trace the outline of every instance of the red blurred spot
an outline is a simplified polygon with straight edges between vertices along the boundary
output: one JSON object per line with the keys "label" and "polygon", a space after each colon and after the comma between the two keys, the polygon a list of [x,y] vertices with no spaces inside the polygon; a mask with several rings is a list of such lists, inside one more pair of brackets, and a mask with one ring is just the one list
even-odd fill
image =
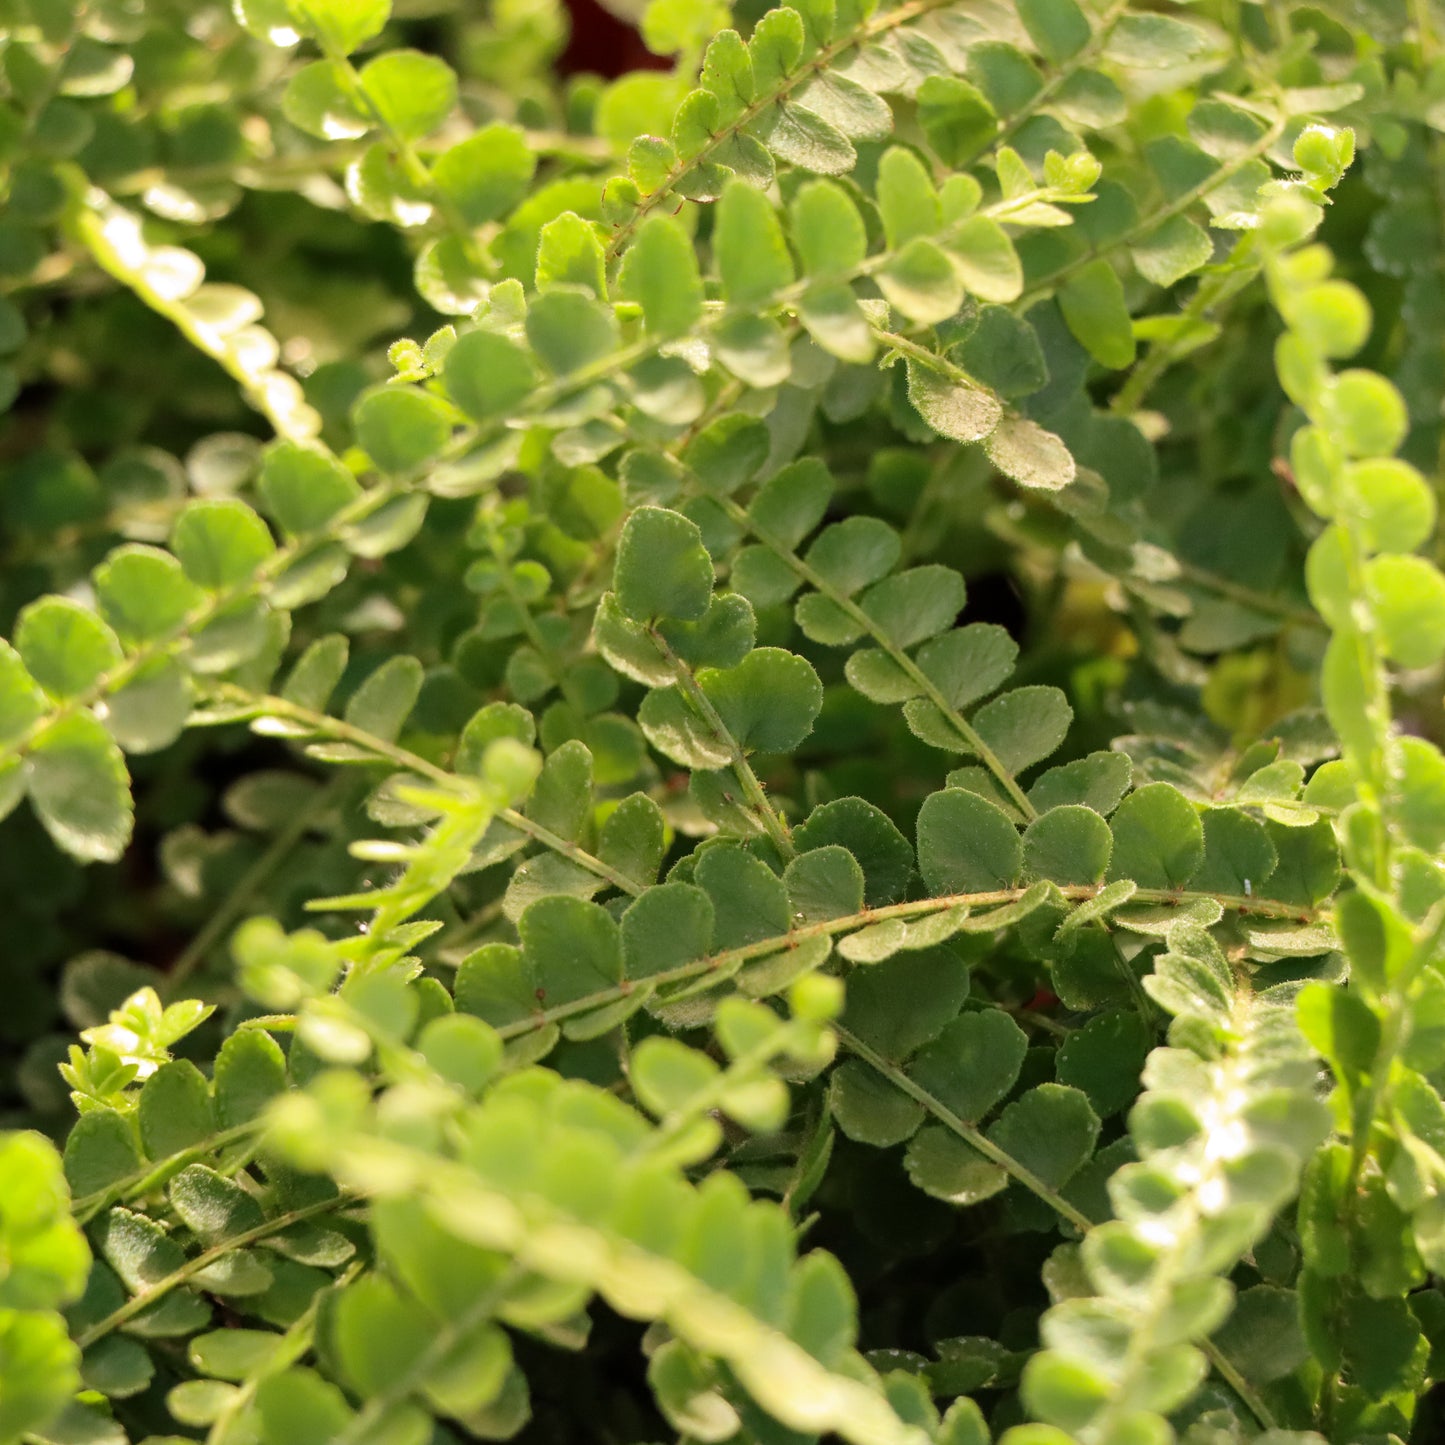
{"label": "red blurred spot", "polygon": [[669,69],[669,61],[646,50],[637,31],[602,7],[597,0],[566,0],[572,19],[572,31],[569,43],[558,63],[562,74],[589,72],[612,78],[636,69]]}
{"label": "red blurred spot", "polygon": [[1031,1012],[1047,1012],[1056,1006],[1060,1001],[1057,995],[1046,987],[1040,987],[1026,1005],[1026,1009]]}

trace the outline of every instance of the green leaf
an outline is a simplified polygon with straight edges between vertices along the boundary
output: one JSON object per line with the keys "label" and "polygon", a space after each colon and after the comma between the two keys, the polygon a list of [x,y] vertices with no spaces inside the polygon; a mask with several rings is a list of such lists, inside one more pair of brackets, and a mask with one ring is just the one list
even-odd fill
{"label": "green leaf", "polygon": [[402,654],[389,658],[369,674],[347,703],[344,716],[348,724],[385,742],[394,741],[415,705],[422,686],[423,670],[417,659]]}
{"label": "green leaf", "polygon": [[1259,892],[1273,873],[1278,862],[1278,854],[1265,826],[1237,809],[1209,809],[1202,817],[1204,852],[1202,865],[1189,881],[1192,889],[1240,896],[1248,890]]}
{"label": "green leaf", "polygon": [[48,1425],[80,1386],[79,1351],[70,1340],[63,1320],[57,1315],[38,1312],[0,1310],[0,1439],[17,1440]]}
{"label": "green leaf", "polygon": [[225,1040],[217,1057],[214,1073],[214,1098],[217,1118],[223,1128],[232,1128],[256,1119],[268,1103],[286,1089],[286,1065],[284,1057],[275,1041],[261,1030],[252,1029],[234,1033]]}
{"label": "green leaf", "polygon": [[203,594],[185,575],[178,561],[170,554],[148,546],[129,544],[113,550],[92,574],[98,606],[105,619],[124,643],[135,645],[173,634],[203,600]]}
{"label": "green leaf", "polygon": [[553,289],[538,296],[529,307],[526,320],[527,337],[541,361],[554,375],[563,376],[602,362],[616,350],[618,343],[618,328],[611,309],[580,289]]}
{"label": "green leaf", "polygon": [[1434,532],[1437,510],[1434,494],[1415,467],[1396,459],[1382,458],[1352,463],[1344,467],[1343,480],[1370,548],[1375,551],[1408,552],[1422,545]]}
{"label": "green leaf", "polygon": [[180,1245],[148,1217],[123,1208],[114,1208],[103,1215],[101,1224],[96,1233],[101,1254],[131,1292],[139,1293],[162,1281],[185,1263],[185,1255]]}
{"label": "green leaf", "polygon": [[[777,158],[801,169],[825,175],[843,175],[851,171],[857,162],[857,152],[842,130],[805,104],[778,105],[765,114],[757,127],[758,137]],[[866,119],[856,108],[850,112],[849,124],[866,123]]]}
{"label": "green leaf", "polygon": [[1127,790],[1132,777],[1132,765],[1127,755],[1113,752],[1094,752],[1081,759],[1049,769],[1039,777],[1028,791],[1029,801],[1041,812],[1076,802],[1106,816],[1112,813]]}
{"label": "green leaf", "polygon": [[779,220],[767,198],[751,186],[736,180],[727,186],[716,208],[713,235],[713,250],[721,279],[724,298],[733,306],[744,308],[765,305],[795,280],[794,267]]}
{"label": "green leaf", "polygon": [[111,1108],[91,1109],[80,1116],[66,1139],[64,1155],[64,1174],[71,1193],[78,1198],[101,1192],[138,1171],[142,1162],[134,1131],[128,1120]]}
{"label": "green leaf", "polygon": [[1213,254],[1213,243],[1207,233],[1186,216],[1176,214],[1132,246],[1131,251],[1135,264],[1144,278],[1158,286],[1169,287],[1208,263]]}
{"label": "green leaf", "polygon": [[1007,305],[1018,299],[1023,289],[1023,267],[1013,243],[998,222],[987,216],[970,216],[953,228],[948,245],[956,269],[968,293],[982,301]]}
{"label": "green leaf", "polygon": [[438,399],[416,388],[389,385],[366,392],[353,409],[352,418],[358,442],[379,469],[390,474],[408,473],[439,455],[451,436],[451,422],[448,410]]}
{"label": "green leaf", "polygon": [[914,1185],[929,1195],[960,1207],[976,1204],[999,1193],[1007,1187],[1009,1178],[1006,1172],[942,1126],[929,1124],[914,1135],[904,1156],[905,1169]]}
{"label": "green leaf", "polygon": [[862,910],[864,898],[864,875],[859,863],[848,850],[838,845],[828,845],[802,854],[790,862],[783,875],[794,919],[806,924],[856,914]]}
{"label": "green leaf", "polygon": [[1007,1107],[988,1132],[989,1139],[1051,1188],[1061,1188],[1092,1154],[1101,1125],[1085,1094],[1076,1089],[1058,1084],[1039,1084]]}
{"label": "green leaf", "polygon": [[1408,431],[1409,421],[1407,409],[1398,389],[1385,378],[1367,370],[1353,369],[1341,372],[1329,380],[1321,389],[1319,404],[1330,431],[1350,457],[1381,457],[1390,455],[1398,448]]}
{"label": "green leaf", "polygon": [[579,836],[591,810],[593,785],[593,761],[591,753],[581,741],[573,740],[562,745],[547,758],[527,801],[526,813],[530,819],[567,840],[574,840]]}
{"label": "green leaf", "polygon": [[1111,32],[1106,49],[1108,57],[1127,67],[1148,69],[1178,66],[1210,52],[1214,47],[1208,34],[1187,21],[1156,13],[1130,13],[1122,17]]}
{"label": "green leaf", "polygon": [[418,140],[434,131],[450,114],[457,102],[457,82],[455,74],[443,60],[414,50],[401,49],[386,52],[365,64],[360,73],[361,86],[386,129],[404,140]]}
{"label": "green leaf", "polygon": [[707,954],[712,944],[714,911],[710,896],[701,888],[685,883],[667,883],[647,889],[631,903],[621,917],[621,942],[625,976],[631,979],[643,978],[694,962]]}
{"label": "green leaf", "polygon": [[899,250],[916,238],[933,236],[941,229],[942,215],[936,191],[924,165],[912,151],[896,145],[885,152],[878,166],[876,197],[889,250]]}
{"label": "green leaf", "polygon": [[1306,985],[1298,997],[1297,1014],[1300,1030],[1313,1047],[1344,1075],[1356,1077],[1372,1070],[1380,1043],[1380,1024],[1371,1008],[1355,994],[1317,981]]}
{"label": "green leaf", "polygon": [[622,956],[619,929],[608,913],[598,905],[575,898],[557,895],[536,900],[522,915],[517,925],[524,959],[538,981],[538,1006],[549,1008],[575,1002],[601,990],[615,987],[622,979]]}
{"label": "green leaf", "polygon": [[1112,820],[1114,847],[1109,872],[1110,879],[1133,879],[1142,889],[1183,889],[1205,858],[1203,828],[1198,811],[1175,789],[1167,783],[1150,783],[1138,789],[1121,803]]}
{"label": "green leaf", "polygon": [[169,658],[162,658],[139,669],[133,679],[111,694],[106,704],[105,726],[127,753],[142,753],[165,748],[178,737],[189,719],[192,703],[191,684],[183,668]]}
{"label": "green leaf", "polygon": [[195,1065],[186,1060],[175,1060],[161,1066],[145,1083],[140,1094],[137,1116],[141,1136],[148,1156],[158,1160],[166,1159],[201,1142],[213,1132],[215,1127],[209,1085]]}
{"label": "green leaf", "polygon": [[446,357],[442,376],[453,401],[474,421],[485,422],[507,418],[538,384],[539,378],[528,351],[495,331],[477,330],[461,335]]}
{"label": "green leaf", "polygon": [[950,376],[926,366],[910,357],[907,366],[909,400],[932,429],[940,435],[964,443],[978,442],[988,436],[998,424],[1003,414],[1002,405],[993,393],[971,382],[960,374]]}
{"label": "green leaf", "polygon": [[1422,557],[1389,555],[1373,559],[1367,564],[1366,582],[1384,650],[1391,659],[1407,668],[1424,668],[1436,663],[1445,652],[1445,578],[1431,563]]}
{"label": "green leaf", "polygon": [[264,1379],[257,1388],[255,1399],[267,1445],[283,1445],[287,1442],[330,1440],[344,1431],[354,1417],[340,1389],[310,1369],[294,1367]]}
{"label": "green leaf", "polygon": [[683,459],[709,491],[729,495],[754,477],[767,459],[771,444],[767,429],[753,418],[735,413],[711,424],[689,444],[683,454]]}
{"label": "green leaf", "polygon": [[1057,1053],[1057,1075],[1060,1083],[1082,1090],[1097,1114],[1103,1119],[1129,1106],[1138,1095],[1140,1075],[1153,1039],[1137,1013],[1117,1011],[1098,1014],[1066,1038]]}
{"label": "green leaf", "polygon": [[1114,841],[1108,825],[1098,813],[1082,805],[1064,805],[1043,813],[1028,826],[1023,841],[1025,870],[1034,879],[1048,879],[1061,884],[1091,885],[1100,882],[1108,868]]}
{"label": "green leaf", "polygon": [[1059,437],[1025,418],[1006,415],[984,442],[986,454],[999,470],[1022,486],[1049,491],[1059,491],[1075,480],[1076,470],[1074,458]]}
{"label": "green leaf", "polygon": [[714,920],[712,946],[718,952],[785,935],[791,927],[786,886],[764,863],[734,846],[714,847],[702,855],[695,870],[696,883],[708,894],[713,906]]}
{"label": "green leaf", "polygon": [[11,645],[0,639],[0,743],[9,743],[26,735],[32,725],[46,715],[46,698]]}
{"label": "green leaf", "polygon": [[390,16],[392,0],[305,0],[302,13],[305,22],[332,45],[344,53],[349,53],[380,33]]}
{"label": "green leaf", "polygon": [[810,286],[798,302],[797,313],[808,333],[823,350],[843,361],[858,364],[870,361],[876,351],[877,343],[867,316],[850,287],[840,282]]}
{"label": "green leaf", "polygon": [[1218,946],[1208,934],[1198,931],[1187,931],[1171,937],[1171,950],[1157,960],[1154,974],[1144,980],[1145,991],[1168,1012],[1180,1018],[1198,1014],[1221,1023],[1228,1018],[1234,1002],[1234,983],[1229,967]]}
{"label": "green leaf", "polygon": [[[888,104],[872,90],[839,71],[822,69],[801,92],[802,103],[807,112],[819,117],[840,134],[851,140],[881,140],[893,130],[893,114]],[[822,170],[826,168],[815,163],[809,169]],[[830,137],[830,147],[837,147]]]}
{"label": "green leaf", "polygon": [[279,442],[268,450],[259,482],[260,489],[270,512],[285,533],[295,536],[321,531],[334,515],[360,496],[361,488],[349,471],[327,452],[292,442]]}
{"label": "green leaf", "polygon": [[676,688],[651,692],[644,698],[637,715],[638,724],[647,740],[661,753],[681,766],[706,771],[719,769],[727,765],[730,755],[727,743]]}
{"label": "green leaf", "polygon": [[933,895],[1008,890],[1016,884],[1023,870],[1023,846],[1016,829],[1002,810],[976,794],[956,789],[944,789],[928,796],[918,814],[917,831],[919,866],[927,887]]}
{"label": "green leaf", "polygon": [[651,885],[656,879],[666,849],[666,824],[660,807],[644,793],[634,793],[617,805],[604,822],[599,837],[598,854],[601,859],[641,885]]}
{"label": "green leaf", "polygon": [[423,1029],[417,1040],[417,1049],[434,1071],[470,1096],[477,1097],[501,1067],[503,1055],[502,1041],[495,1031],[481,1020],[464,1014],[447,1014],[432,1020]]}
{"label": "green leaf", "polygon": [[87,1388],[98,1391],[114,1400],[128,1398],[143,1391],[154,1376],[155,1368],[150,1356],[144,1347],[135,1341],[114,1335],[100,1341],[85,1352],[81,1365],[81,1379]]}
{"label": "green leaf", "polygon": [[537,165],[521,131],[514,126],[494,121],[443,152],[430,167],[434,183],[467,222],[474,227],[496,220],[512,210],[524,197]]}
{"label": "green leaf", "polygon": [[713,1091],[720,1074],[718,1066],[705,1055],[673,1039],[652,1037],[642,1041],[633,1051],[629,1071],[629,1078],[640,1102],[661,1119],[675,1113],[690,1112],[693,1097]]}
{"label": "green leaf", "polygon": [[861,607],[874,621],[885,638],[897,648],[906,648],[935,635],[951,624],[966,603],[966,590],[962,577],[953,569],[937,565],[926,565],[895,574],[874,585],[862,596]]}
{"label": "green leaf", "polygon": [[759,648],[750,653],[740,664],[727,670],[705,669],[698,674],[698,682],[734,740],[745,750],[766,753],[788,753],[800,746],[811,732],[823,704],[823,688],[815,670],[804,658],[780,648]]}
{"label": "green leaf", "polygon": [[882,811],[862,798],[850,797],[823,803],[811,813],[805,823],[794,830],[793,841],[800,853],[840,844],[858,861],[865,877],[865,900],[868,906],[876,906],[897,900],[902,894],[913,871],[913,851],[904,836]]}
{"label": "green leaf", "polygon": [[919,325],[933,325],[946,320],[958,312],[963,302],[964,288],[953,262],[939,245],[923,236],[909,241],[875,273],[878,286],[892,306],[910,321]]}
{"label": "green leaf", "polygon": [[250,581],[258,569],[269,560],[276,547],[270,533],[256,513],[238,500],[203,500],[188,502],[171,533],[169,544],[192,583],[211,591],[223,591]]}
{"label": "green leaf", "polygon": [[575,286],[589,291],[594,297],[605,300],[607,294],[605,260],[596,227],[570,210],[548,222],[541,228],[535,275],[538,291],[557,286]]}
{"label": "green leaf", "polygon": [[1409,1382],[1417,1376],[1427,1350],[1417,1322],[1403,1298],[1375,1299],[1351,1291],[1346,1309],[1341,1312],[1343,1353],[1351,1376],[1370,1397],[1381,1398],[1409,1387]]}
{"label": "green leaf", "polygon": [[1063,693],[1056,688],[1041,685],[1017,688],[985,704],[972,718],[974,729],[1008,772],[1015,774],[1051,755],[1062,744],[1074,715]]}
{"label": "green leaf", "polygon": [[266,1218],[258,1201],[239,1185],[202,1164],[191,1164],[175,1176],[167,1187],[167,1197],[180,1220],[205,1244],[212,1245],[261,1226]]}
{"label": "green leaf", "polygon": [[30,675],[51,697],[64,700],[86,692],[110,669],[122,661],[120,642],[108,626],[94,613],[65,598],[45,597],[24,607],[16,621],[14,646]]}
{"label": "green leaf", "polygon": [[614,576],[615,595],[624,614],[642,623],[665,617],[696,621],[705,615],[711,598],[714,577],[712,563],[697,525],[680,514],[657,507],[641,507],[630,515],[618,543]]}
{"label": "green leaf", "polygon": [[1290,1376],[1309,1358],[1309,1348],[1300,1324],[1300,1304],[1294,1291],[1262,1283],[1241,1292],[1228,1319],[1213,1336],[1217,1347],[1247,1379],[1258,1385]]}
{"label": "green leaf", "polygon": [[1109,369],[1116,370],[1132,365],[1136,352],[1131,320],[1119,277],[1107,259],[1100,258],[1088,263],[1065,282],[1058,295],[1058,302],[1070,331],[1096,361]]}
{"label": "green leaf", "polygon": [[496,1028],[502,1028],[528,1018],[538,1007],[535,991],[537,985],[531,967],[524,964],[519,950],[511,944],[488,944],[468,955],[459,969],[455,992],[456,1008],[479,1017]]}
{"label": "green leaf", "polygon": [[306,65],[292,75],[282,96],[282,111],[292,124],[317,138],[330,141],[356,139],[366,134],[374,124],[373,117],[352,92],[345,68],[330,61],[322,60]]}
{"label": "green leaf", "polygon": [[1012,1090],[1023,1066],[1028,1045],[1027,1036],[1007,1014],[996,1008],[964,1014],[949,1023],[940,1034],[917,1053],[908,1066],[909,1076],[961,1120],[972,1123],[979,1120]]}
{"label": "green leaf", "polygon": [[228,1328],[197,1335],[190,1343],[187,1353],[193,1367],[207,1376],[222,1380],[244,1380],[268,1361],[280,1346],[280,1336],[272,1333],[242,1328]]}
{"label": "green leaf", "polygon": [[834,590],[849,596],[888,574],[901,554],[901,542],[897,532],[879,519],[866,516],[853,516],[830,526],[821,533],[806,553],[805,561]]}
{"label": "green leaf", "polygon": [[801,186],[793,200],[791,210],[794,238],[805,274],[809,277],[823,279],[850,278],[862,264],[867,252],[867,237],[861,215],[846,191],[838,183],[815,179]]}
{"label": "green leaf", "polygon": [[333,633],[320,638],[305,649],[287,677],[281,695],[288,700],[315,711],[324,711],[333,691],[342,678],[348,660],[349,646],[346,637]]}
{"label": "green leaf", "polygon": [[916,660],[919,667],[939,691],[948,705],[960,710],[993,692],[1013,671],[1018,652],[1017,644],[1001,626],[988,623],[972,623],[934,639],[918,650]]}
{"label": "green leaf", "polygon": [[678,222],[670,217],[653,215],[643,222],[625,255],[618,282],[620,296],[637,302],[641,307],[648,332],[663,338],[678,337],[692,329],[702,317],[704,293],[692,244]]}
{"label": "green leaf", "polygon": [[347,1375],[364,1397],[392,1391],[409,1380],[432,1340],[435,1327],[425,1311],[413,1301],[406,1299],[383,1277],[369,1273],[338,1296],[333,1325],[336,1348]]}
{"label": "green leaf", "polygon": [[119,748],[101,723],[87,713],[64,718],[47,729],[25,760],[27,788],[38,817],[58,847],[82,861],[116,862],[130,841],[134,817],[128,774]]}
{"label": "green leaf", "polygon": [[1088,19],[1075,0],[1019,0],[1019,16],[1032,39],[1046,59],[1055,65],[1073,58],[1088,42],[1092,33]]}
{"label": "green leaf", "polygon": [[908,1139],[917,1131],[925,1116],[922,1107],[866,1064],[850,1059],[834,1069],[830,1077],[828,1099],[831,1112],[840,1129],[849,1139],[882,1148],[891,1147]]}
{"label": "green leaf", "polygon": [[841,1020],[843,1027],[888,1059],[899,1062],[939,1036],[950,1021],[956,1018],[969,989],[969,976],[966,964],[945,945],[922,950],[901,952],[871,967],[854,969],[847,977],[847,1001]]}

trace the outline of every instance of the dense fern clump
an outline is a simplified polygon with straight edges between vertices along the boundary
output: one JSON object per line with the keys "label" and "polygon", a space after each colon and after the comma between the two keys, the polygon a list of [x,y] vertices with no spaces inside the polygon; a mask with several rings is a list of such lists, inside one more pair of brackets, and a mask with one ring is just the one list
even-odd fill
{"label": "dense fern clump", "polygon": [[0,1445],[454,1445],[467,1440],[765,1445],[1352,1445],[1440,1439],[1445,1368],[1445,593],[1436,510],[1445,432],[1445,13],[1435,0],[638,0],[624,11],[656,64],[606,78],[560,64],[569,18],[557,0],[0,0],[0,869],[4,996],[0,1031]]}

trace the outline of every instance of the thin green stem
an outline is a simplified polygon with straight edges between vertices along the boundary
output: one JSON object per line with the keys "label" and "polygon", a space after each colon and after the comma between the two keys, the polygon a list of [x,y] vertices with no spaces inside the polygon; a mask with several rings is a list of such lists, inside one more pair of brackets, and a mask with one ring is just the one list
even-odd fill
{"label": "thin green stem", "polygon": [[1106,46],[1116,25],[1129,6],[1130,0],[1110,0],[1108,7],[1092,21],[1093,32],[1089,40],[1063,65],[1051,74],[1025,105],[1011,115],[989,143],[993,149],[1007,143],[1029,119],[1041,112],[1076,74],[1097,59]]}
{"label": "thin green stem", "polygon": [[948,1108],[925,1088],[918,1084],[900,1067],[887,1059],[845,1027],[834,1023],[833,1028],[843,1046],[890,1083],[921,1106],[971,1147],[1052,1208],[1067,1222],[1083,1233],[1093,1228],[1093,1221],[1026,1166]]}
{"label": "thin green stem", "polygon": [[[382,739],[348,722],[273,695],[255,693],[234,684],[220,684],[213,691],[212,696],[262,715],[278,717],[295,723],[317,736],[348,743],[373,754],[377,760],[387,762],[447,787],[455,786],[457,776],[398,744]],[[496,818],[626,893],[635,895],[643,890],[638,883],[576,844],[511,808],[501,808]]]}
{"label": "thin green stem", "polygon": [[1194,348],[1194,327],[1205,327],[1210,312],[1240,290],[1259,270],[1259,263],[1250,259],[1255,247],[1255,235],[1247,232],[1238,241],[1228,261],[1200,279],[1191,298],[1177,317],[1179,324],[1169,338],[1154,343],[1143,361],[1132,370],[1124,385],[1110,402],[1110,410],[1118,415],[1130,416],[1140,409],[1146,396],[1178,357]]}
{"label": "thin green stem", "polygon": [[691,668],[673,650],[659,632],[651,630],[649,635],[670,666],[681,690],[689,699],[727,752],[730,766],[741,789],[764,832],[771,838],[785,860],[791,859],[797,854],[787,823],[771,802],[744,751],[697,680]]}
{"label": "thin green stem", "polygon": [[1086,248],[1084,252],[1032,281],[1015,304],[1020,312],[1094,260],[1135,244],[1168,220],[1182,214],[1241,171],[1247,165],[1265,155],[1284,132],[1288,117],[1276,116],[1262,135],[1223,164],[1206,178],[1102,246]]}
{"label": "thin green stem", "polygon": [[248,1138],[255,1133],[259,1124],[247,1123],[219,1131],[162,1161],[148,1164],[118,1179],[104,1189],[73,1199],[71,1207],[73,1216],[79,1224],[86,1224],[104,1209],[151,1194],[187,1165],[214,1155],[228,1145]]}
{"label": "thin green stem", "polygon": [[1019,783],[980,734],[947,699],[937,685],[907,652],[897,646],[861,605],[755,521],[750,512],[728,497],[713,497],[730,518],[768,548],[804,582],[835,605],[891,659],[917,689],[944,716],[966,746],[995,777],[1024,817],[1031,820],[1038,814]]}
{"label": "thin green stem", "polygon": [[156,1302],[226,1256],[311,1218],[343,1208],[353,1202],[353,1197],[343,1195],[280,1214],[251,1229],[232,1236],[187,1259],[183,1265],[131,1297],[123,1304],[76,1337],[76,1343],[82,1351],[122,1326]]}
{"label": "thin green stem", "polygon": [[767,110],[822,73],[845,51],[864,44],[949,3],[953,0],[907,0],[895,9],[870,19],[858,28],[824,46],[776,89],[756,98],[742,109],[734,120],[719,129],[696,154],[677,161],[656,189],[639,200],[631,217],[616,230],[606,255],[609,263],[617,259],[642,222],[671,195],[680,181],[699,167],[708,163],[711,156],[722,146],[744,131]]}
{"label": "thin green stem", "polygon": [[[1096,1223],[1073,1204],[985,1134],[953,1112],[944,1103],[905,1072],[844,1027],[834,1024],[833,1028],[843,1046],[985,1158],[1004,1171],[1012,1179],[1046,1204],[1082,1234],[1091,1230]],[[1215,1370],[1232,1387],[1264,1427],[1273,1429],[1275,1422],[1271,1412],[1256,1390],[1209,1340],[1199,1345]],[[1134,1339],[1148,1338],[1148,1331],[1136,1332]]]}
{"label": "thin green stem", "polygon": [[423,193],[461,246],[469,265],[480,275],[486,273],[483,259],[477,247],[474,232],[449,196],[437,187],[430,170],[410,138],[396,128],[383,108],[373,102],[361,75],[353,65],[347,52],[331,43],[323,27],[318,27],[317,44],[340,78],[349,98],[386,136],[388,145],[400,161],[409,181]]}
{"label": "thin green stem", "polygon": [[[866,909],[856,913],[801,926],[783,934],[699,958],[639,980],[627,980],[581,999],[536,1012],[525,1019],[498,1028],[503,1039],[515,1037],[626,998],[643,983],[656,989],[691,982],[711,973],[722,979],[750,960],[766,957],[815,938],[831,937],[889,919],[914,920],[954,909],[984,909],[1016,902],[1030,890],[1022,886],[981,892],[944,895]],[[1192,902],[1209,900],[1238,913],[1308,923],[1315,920],[1316,911],[1279,900],[1186,890],[1137,889],[1127,902],[1186,906]],[[1082,903],[1091,900],[1099,890],[1092,885],[1067,885],[1058,888],[1059,895],[1068,902]]]}

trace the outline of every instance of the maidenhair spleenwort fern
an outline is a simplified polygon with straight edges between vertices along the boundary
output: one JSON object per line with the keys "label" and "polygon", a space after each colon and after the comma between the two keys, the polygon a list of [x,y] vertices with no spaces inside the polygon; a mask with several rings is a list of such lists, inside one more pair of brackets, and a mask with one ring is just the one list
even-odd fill
{"label": "maidenhair spleenwort fern", "polygon": [[611,64],[580,5],[359,0],[0,0],[0,795],[0,1050],[0,1445],[453,1445],[472,1440],[891,1445],[1359,1445],[1436,1439],[1445,1366],[1444,581],[1438,569],[1445,83],[1435,5],[1136,0],[614,0],[649,65]]}

